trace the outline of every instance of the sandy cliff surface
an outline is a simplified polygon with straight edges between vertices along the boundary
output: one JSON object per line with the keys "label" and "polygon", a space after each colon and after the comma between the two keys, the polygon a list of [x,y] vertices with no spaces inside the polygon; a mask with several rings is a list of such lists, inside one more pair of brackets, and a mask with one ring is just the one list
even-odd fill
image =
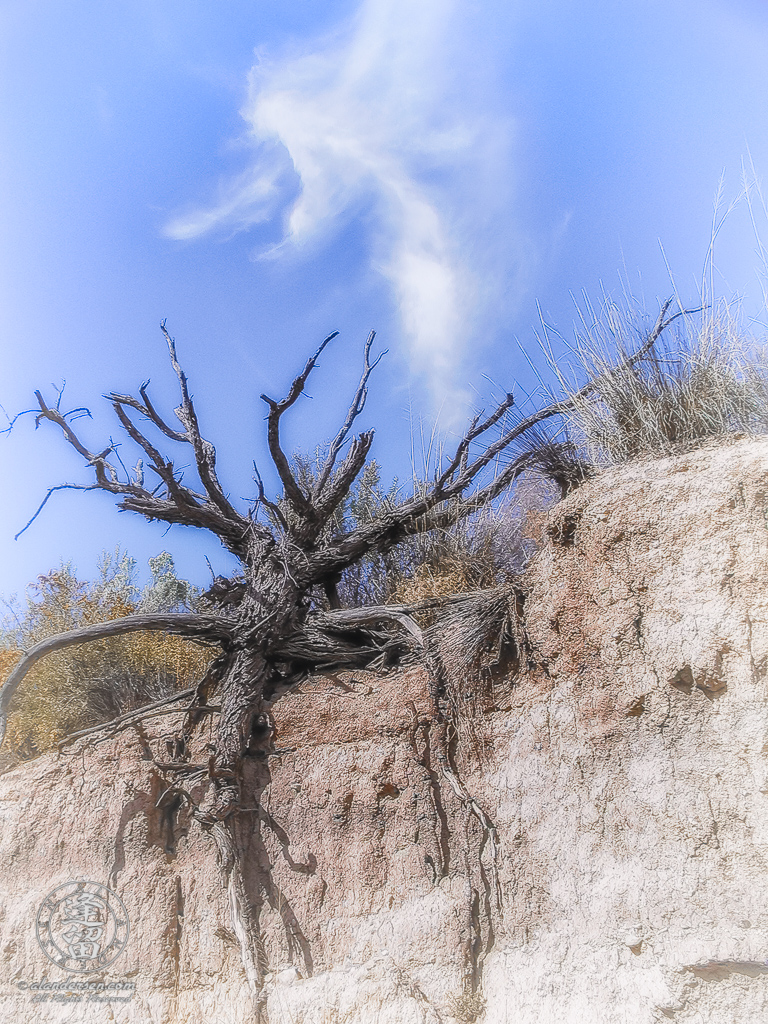
{"label": "sandy cliff surface", "polygon": [[[496,828],[488,831],[432,757],[427,678],[418,668],[384,677],[362,672],[314,681],[275,705],[275,754],[252,768],[253,807],[241,816],[248,882],[262,937],[263,1009],[271,1024],[478,1022],[485,1024],[652,1024],[741,1024],[768,1017],[768,443],[748,441],[614,470],[578,490],[552,511],[543,548],[529,572],[524,610],[527,646],[519,673],[498,689],[495,705],[478,728],[479,747],[457,751],[455,767],[467,791]],[[255,1021],[211,843],[169,798],[146,736],[136,730],[94,747],[46,756],[0,776],[0,1012],[8,1021],[181,1024]],[[73,975],[47,959],[36,938],[36,915],[49,891],[78,878],[110,887],[124,903],[131,929],[122,954],[101,973]],[[172,728],[168,718],[146,725],[150,737]]]}

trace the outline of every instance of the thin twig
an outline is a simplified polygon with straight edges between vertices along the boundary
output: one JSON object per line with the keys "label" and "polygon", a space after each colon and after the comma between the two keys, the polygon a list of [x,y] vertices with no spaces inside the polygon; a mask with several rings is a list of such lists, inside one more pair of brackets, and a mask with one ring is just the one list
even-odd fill
{"label": "thin twig", "polygon": [[65,489],[72,489],[84,491],[90,491],[96,489],[100,489],[100,485],[96,484],[90,485],[80,485],[68,483],[54,486],[48,489],[45,497],[33,515],[22,529],[13,537],[16,541],[32,524],[40,514],[50,498],[55,492]]}

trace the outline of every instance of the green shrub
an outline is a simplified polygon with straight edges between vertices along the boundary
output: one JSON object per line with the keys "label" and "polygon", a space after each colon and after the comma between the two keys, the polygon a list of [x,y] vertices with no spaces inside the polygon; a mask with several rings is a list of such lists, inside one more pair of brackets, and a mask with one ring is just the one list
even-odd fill
{"label": "green shrub", "polygon": [[[414,535],[384,554],[370,553],[343,573],[337,588],[341,606],[352,607],[374,604],[415,602],[427,598],[496,586],[519,573],[537,544],[527,527],[532,514],[541,512],[554,502],[556,489],[538,474],[526,474],[503,500],[480,510],[449,529]],[[402,488],[397,478],[386,488],[381,483],[380,466],[373,460],[364,467],[359,479],[329,526],[329,531],[340,532],[369,523],[385,508],[402,500]],[[319,468],[319,453],[312,457],[297,453],[292,459],[295,478],[304,489],[311,488]],[[414,476],[411,486],[413,494],[426,486],[424,480]],[[319,591],[315,596],[320,605],[326,600]]]}

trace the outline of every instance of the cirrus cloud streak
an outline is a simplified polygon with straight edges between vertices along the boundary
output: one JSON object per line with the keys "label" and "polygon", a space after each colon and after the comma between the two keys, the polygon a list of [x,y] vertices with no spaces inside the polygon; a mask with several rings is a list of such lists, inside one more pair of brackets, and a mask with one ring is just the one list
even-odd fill
{"label": "cirrus cloud streak", "polygon": [[353,18],[331,35],[311,42],[302,53],[260,60],[250,72],[247,100],[241,112],[254,145],[251,165],[235,180],[226,184],[217,203],[174,219],[165,229],[168,236],[186,240],[215,229],[242,230],[281,215],[284,219],[284,242],[262,256],[277,258],[289,247],[304,248],[321,241],[363,212],[371,263],[390,283],[413,370],[426,375],[436,400],[455,394],[455,377],[471,342],[494,328],[513,282],[520,279],[521,247],[512,219],[512,121],[503,106],[498,62],[488,40],[493,38],[495,7],[486,2],[465,7],[451,0],[427,0],[418,6],[403,0],[365,0]]}

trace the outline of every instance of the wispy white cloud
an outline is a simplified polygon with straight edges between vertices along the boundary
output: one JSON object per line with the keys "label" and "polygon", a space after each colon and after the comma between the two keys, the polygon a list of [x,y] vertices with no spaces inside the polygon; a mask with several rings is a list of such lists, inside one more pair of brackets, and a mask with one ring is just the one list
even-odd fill
{"label": "wispy white cloud", "polygon": [[174,218],[164,229],[168,236],[181,240],[195,238],[221,226],[236,230],[243,230],[272,218],[280,200],[280,185],[286,173],[284,151],[278,152],[275,147],[263,147],[259,155],[258,166],[249,168],[223,187],[215,205],[185,213]]}
{"label": "wispy white cloud", "polygon": [[241,230],[285,211],[285,244],[301,247],[336,228],[366,207],[373,263],[392,285],[414,371],[427,373],[436,397],[444,397],[455,388],[454,377],[469,344],[487,324],[487,312],[509,286],[517,257],[508,202],[511,194],[511,122],[500,101],[492,70],[493,3],[462,4],[456,0],[364,0],[355,17],[330,37],[313,41],[305,53],[276,60],[263,59],[251,70],[247,102],[242,113],[257,144],[252,168],[228,186],[212,208],[177,217],[165,230],[175,238],[191,238],[219,226]]}

